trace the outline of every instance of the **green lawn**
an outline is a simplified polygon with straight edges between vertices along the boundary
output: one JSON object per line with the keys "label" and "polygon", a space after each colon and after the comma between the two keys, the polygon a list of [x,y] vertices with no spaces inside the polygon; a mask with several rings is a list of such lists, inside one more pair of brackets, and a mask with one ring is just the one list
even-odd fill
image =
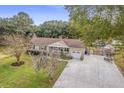
{"label": "green lawn", "polygon": [[36,73],[33,69],[31,60],[29,56],[25,54],[24,54],[21,59],[21,60],[25,61],[25,64],[19,67],[11,67],[13,66],[9,65],[17,60],[13,57],[10,57],[0,58],[0,87],[13,88],[17,88],[15,87],[22,88],[43,88],[52,87],[55,82],[56,79],[57,81],[58,76],[60,75],[64,68],[67,62],[60,62],[56,71],[55,80],[54,81],[50,81],[49,77],[48,76],[47,72],[46,72],[42,70],[38,73]]}
{"label": "green lawn", "polygon": [[114,57],[115,61],[115,63],[121,72],[124,77],[124,54],[120,51],[118,51]]}

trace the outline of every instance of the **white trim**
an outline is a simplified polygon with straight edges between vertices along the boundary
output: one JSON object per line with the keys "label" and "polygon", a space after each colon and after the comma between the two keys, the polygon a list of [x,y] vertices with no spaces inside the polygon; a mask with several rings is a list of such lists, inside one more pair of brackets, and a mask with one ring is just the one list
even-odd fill
{"label": "white trim", "polygon": [[47,46],[50,47],[58,47],[69,48],[69,46],[67,46],[63,41],[60,41],[53,43]]}

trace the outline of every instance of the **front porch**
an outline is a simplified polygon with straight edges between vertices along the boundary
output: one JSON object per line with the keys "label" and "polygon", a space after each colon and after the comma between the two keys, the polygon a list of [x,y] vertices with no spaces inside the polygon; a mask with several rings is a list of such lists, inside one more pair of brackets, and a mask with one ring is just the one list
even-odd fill
{"label": "front porch", "polygon": [[33,46],[28,47],[27,51],[36,52],[41,52],[45,51],[49,54],[52,53],[60,55],[63,54],[63,55],[70,56],[70,54],[69,47],[55,46],[47,46],[35,45],[31,45]]}
{"label": "front porch", "polygon": [[48,49],[49,53],[53,52],[57,54],[63,54],[69,56],[69,48],[67,47],[61,47],[49,46]]}

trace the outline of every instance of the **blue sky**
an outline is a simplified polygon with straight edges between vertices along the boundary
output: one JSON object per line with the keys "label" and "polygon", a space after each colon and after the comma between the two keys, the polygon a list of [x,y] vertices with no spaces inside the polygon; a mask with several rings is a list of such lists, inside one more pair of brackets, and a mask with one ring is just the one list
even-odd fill
{"label": "blue sky", "polygon": [[2,18],[8,17],[12,17],[12,16],[17,14],[19,12],[25,12],[29,14],[29,15],[33,20],[36,25],[38,25],[44,22],[44,21],[55,20],[59,20],[68,21],[68,19],[69,19],[67,10],[64,9],[64,6],[58,5],[38,5],[40,6],[36,5],[31,5],[33,6],[25,5],[17,5],[19,6],[15,5],[0,5],[0,17],[4,17]]}

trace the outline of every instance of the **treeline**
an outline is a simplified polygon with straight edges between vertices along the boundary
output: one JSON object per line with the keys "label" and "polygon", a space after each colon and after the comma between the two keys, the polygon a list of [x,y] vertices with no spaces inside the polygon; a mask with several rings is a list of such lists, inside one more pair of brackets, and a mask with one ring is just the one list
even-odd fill
{"label": "treeline", "polygon": [[62,21],[53,20],[44,22],[45,23],[38,25],[40,26],[35,25],[32,19],[28,14],[24,12],[22,12],[18,13],[19,14],[12,16],[14,17],[6,18],[0,18],[0,33],[1,37],[4,35],[9,35],[14,33],[18,33],[31,36],[35,33],[37,36],[42,37],[46,37],[59,38],[57,37],[62,36],[64,38],[73,38],[73,35],[69,32],[68,28],[69,26],[68,22]]}
{"label": "treeline", "polygon": [[40,29],[36,31],[37,36],[42,37],[47,37],[58,38],[60,36],[64,38],[73,38],[73,37],[72,33],[71,35],[68,28],[69,26],[68,22],[63,21],[51,20],[52,21],[47,21],[42,24],[40,24],[39,28]]}
{"label": "treeline", "polygon": [[18,32],[19,33],[24,33],[24,34],[28,32],[28,31],[32,31],[33,29],[33,21],[29,16],[27,13],[21,12],[19,13],[18,14],[13,16],[14,17],[6,18],[0,18],[0,34],[4,34],[9,33],[9,34]]}

